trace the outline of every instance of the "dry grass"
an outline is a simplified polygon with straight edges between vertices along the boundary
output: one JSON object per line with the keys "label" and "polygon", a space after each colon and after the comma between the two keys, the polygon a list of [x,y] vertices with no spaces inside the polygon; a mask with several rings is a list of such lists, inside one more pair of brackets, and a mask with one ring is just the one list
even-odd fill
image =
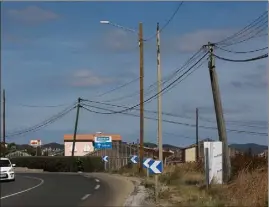
{"label": "dry grass", "polygon": [[182,164],[178,166],[172,166],[167,168],[161,178],[161,180],[164,186],[160,193],[161,206],[191,206],[195,207],[202,206],[212,207],[231,206],[254,206],[256,207],[265,206],[267,202],[268,182],[268,176],[267,167],[256,169],[250,172],[244,170],[240,171],[228,185],[217,185],[211,186],[209,190],[206,189],[204,185],[204,176],[201,170],[197,169],[197,164],[193,163],[189,163],[187,164]]}
{"label": "dry grass", "polygon": [[263,169],[258,169],[252,172],[241,171],[237,177],[232,183],[228,185],[227,191],[227,198],[230,198],[230,202],[229,200],[230,205],[237,206],[254,206],[256,207],[265,206],[267,201],[268,191],[268,173],[267,168],[261,168]]}
{"label": "dry grass", "polygon": [[[164,173],[160,176],[161,186],[159,194],[160,200],[159,206],[187,206],[194,207],[202,206],[207,207],[246,206],[262,207],[267,206],[268,198],[267,200],[268,190],[268,166],[266,161],[254,159],[245,161],[244,157],[239,158],[234,162],[235,164],[233,178],[231,182],[227,185],[213,185],[207,190],[204,184],[205,183],[203,169],[203,165],[200,163],[190,163],[180,164],[176,166],[168,166],[164,169]],[[137,166],[135,165],[130,168],[121,169],[120,173],[129,176],[139,176]],[[150,178],[144,180],[144,185],[148,188],[154,190],[154,177],[150,176]],[[145,177],[146,173],[144,172],[143,176]],[[241,161],[244,158],[244,162]]]}

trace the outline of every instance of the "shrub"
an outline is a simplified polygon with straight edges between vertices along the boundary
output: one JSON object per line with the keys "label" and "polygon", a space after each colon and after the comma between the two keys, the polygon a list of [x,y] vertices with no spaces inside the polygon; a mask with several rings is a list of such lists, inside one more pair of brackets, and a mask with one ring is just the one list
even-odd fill
{"label": "shrub", "polygon": [[[44,171],[53,172],[76,172],[81,169],[81,167],[84,172],[99,172],[104,170],[104,165],[100,157],[59,157],[55,157],[46,156],[42,157],[20,157],[12,158],[11,161],[12,163],[16,164],[17,167],[26,167],[30,169],[43,169]],[[79,158],[80,162],[77,162]]]}
{"label": "shrub", "polygon": [[268,166],[268,159],[264,157],[251,156],[245,155],[237,155],[237,156],[231,159],[232,171],[232,175],[233,177],[237,177],[240,171],[241,172],[243,170],[247,172],[252,172],[257,169],[263,168]]}

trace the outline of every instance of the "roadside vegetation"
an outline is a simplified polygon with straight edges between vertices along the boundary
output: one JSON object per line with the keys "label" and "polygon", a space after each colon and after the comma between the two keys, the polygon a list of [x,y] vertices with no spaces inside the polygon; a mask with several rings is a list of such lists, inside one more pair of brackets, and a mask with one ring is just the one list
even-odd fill
{"label": "roadside vegetation", "polygon": [[[175,166],[167,166],[164,173],[160,177],[161,184],[159,198],[158,206],[190,206],[194,207],[203,206],[211,207],[232,206],[249,206],[262,207],[267,206],[268,188],[268,165],[267,158],[255,157],[243,155],[232,158],[232,177],[229,183],[224,185],[211,185],[209,189],[206,189],[205,182],[205,176],[203,170],[203,163],[186,163]],[[138,176],[137,170],[137,166],[121,169],[119,173],[129,176]],[[144,177],[144,185],[148,188],[154,190],[154,177],[150,176],[147,180],[145,174],[140,176]]]}

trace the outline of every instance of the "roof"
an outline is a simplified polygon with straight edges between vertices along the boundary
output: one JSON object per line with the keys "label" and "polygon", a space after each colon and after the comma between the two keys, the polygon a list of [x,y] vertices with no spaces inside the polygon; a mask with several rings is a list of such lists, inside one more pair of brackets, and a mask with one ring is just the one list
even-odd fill
{"label": "roof", "polygon": [[[110,136],[112,137],[112,141],[121,141],[122,139],[121,135],[117,134],[77,134],[76,137],[76,141],[94,141],[94,137],[98,135],[99,136]],[[64,141],[71,141],[73,140],[73,136],[75,135],[71,134],[65,134],[64,137]]]}
{"label": "roof", "polygon": [[[215,141],[209,138],[205,138],[207,139],[200,140],[199,143],[200,144],[201,144],[205,142],[208,142]],[[184,148],[185,149],[193,148],[197,146],[196,142],[195,144],[190,145]]]}

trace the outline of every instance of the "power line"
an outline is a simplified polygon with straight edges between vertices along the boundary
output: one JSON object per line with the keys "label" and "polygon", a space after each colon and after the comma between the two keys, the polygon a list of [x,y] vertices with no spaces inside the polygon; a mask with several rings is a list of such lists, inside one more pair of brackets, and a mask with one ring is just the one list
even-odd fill
{"label": "power line", "polygon": [[[202,53],[201,52],[203,51],[201,47],[197,52],[193,55],[179,68],[175,69],[175,71],[171,74],[167,76],[162,80],[162,84],[164,85],[175,77],[178,73],[182,72],[185,68],[196,60],[200,57],[201,57]],[[105,102],[113,102],[117,100],[121,100],[122,101],[124,99],[130,98],[134,96],[139,95],[140,90],[136,92],[132,93],[121,97],[108,100],[105,100]],[[145,95],[149,95],[150,94],[156,89],[157,85],[157,81],[155,81],[155,82],[148,86],[146,91],[145,94]]]}
{"label": "power line", "polygon": [[[259,126],[255,125],[247,124],[243,122],[239,123],[235,123],[232,121],[225,121],[228,123],[233,123],[233,125],[238,126],[254,128],[268,128],[264,126]],[[129,108],[126,106],[113,104],[107,103],[96,101],[90,101],[93,103],[100,105],[110,106],[120,108]],[[189,117],[183,116],[176,114],[172,113],[162,112],[163,115],[174,117],[178,118],[189,119],[193,120],[194,118],[193,117]],[[203,118],[204,117],[199,117],[200,120],[211,123],[216,123],[216,121]],[[144,111],[150,113],[158,114],[157,113],[157,111],[149,110],[145,109]],[[90,107],[93,105],[90,105],[83,103],[83,105]],[[140,109],[132,109],[137,111]]]}
{"label": "power line", "polygon": [[105,95],[113,92],[129,85],[139,80],[141,78],[139,77],[137,78],[136,78],[128,82],[123,84],[116,87],[101,94],[96,96],[97,97],[101,97]]}
{"label": "power line", "polygon": [[[157,96],[157,95],[166,91],[172,86],[186,74],[202,60],[207,54],[206,52],[205,55],[201,56],[203,57],[201,58],[193,65],[180,76],[177,78],[175,80],[165,87],[159,92],[147,99],[142,103],[146,103],[148,102]],[[126,109],[120,111],[116,111],[112,113],[104,113],[107,114],[112,114],[125,112],[135,108],[141,105],[139,104],[141,103],[139,103],[135,105]],[[90,103],[90,100],[86,100],[89,101]]]}
{"label": "power line", "polygon": [[[260,136],[268,136],[268,134],[266,133],[250,131],[241,130],[231,129],[226,129],[228,132],[243,133],[255,135]],[[163,119],[162,120],[162,121],[168,123],[181,125],[191,127],[196,127],[196,125],[195,124],[191,124],[180,122]],[[104,114],[104,113],[96,111],[93,110],[83,106],[83,104],[81,107],[86,110],[93,113],[100,114]],[[216,130],[217,129],[216,127],[212,127],[199,125],[199,128],[210,129]],[[114,110],[106,109],[101,107],[91,106],[93,108],[99,109],[107,111],[115,112]],[[129,115],[130,116],[139,117],[139,115],[122,112],[121,114]],[[147,117],[145,116],[144,118],[146,119],[153,120],[157,121],[158,119],[157,118]],[[117,114],[115,113],[114,113],[112,114]]]}
{"label": "power line", "polygon": [[13,132],[8,133],[6,137],[18,136],[29,132],[34,132],[52,123],[53,123],[67,114],[73,110],[76,106],[73,106],[69,107],[46,120],[40,123],[28,128],[22,130],[18,130]]}
{"label": "power line", "polygon": [[246,51],[238,51],[228,50],[219,46],[215,45],[215,47],[221,50],[232,53],[241,54],[252,53],[268,49],[268,47],[266,47],[254,50]]}
{"label": "power line", "polygon": [[230,40],[234,39],[247,31],[254,27],[258,24],[263,20],[264,20],[266,16],[264,15],[268,15],[268,11],[263,12],[258,18],[257,18],[249,24],[242,29],[237,32],[234,34],[214,44],[217,45],[222,45],[226,43]]}
{"label": "power line", "polygon": [[35,105],[21,104],[17,104],[15,105],[24,107],[33,108],[55,108],[65,106],[68,104],[64,104],[52,105]]}
{"label": "power line", "polygon": [[268,57],[268,54],[261,55],[253,58],[239,60],[237,59],[238,60],[234,59],[230,59],[218,56],[214,54],[213,54],[215,57],[221,60],[232,62],[249,62],[258,60],[263,59]]}
{"label": "power line", "polygon": [[[160,33],[167,27],[174,18],[178,12],[180,8],[184,2],[182,0],[178,5],[176,9],[166,23],[161,27],[159,31],[160,31]],[[154,38],[155,36],[156,38],[157,33],[152,36],[146,39],[144,39],[144,41],[148,41]]]}

